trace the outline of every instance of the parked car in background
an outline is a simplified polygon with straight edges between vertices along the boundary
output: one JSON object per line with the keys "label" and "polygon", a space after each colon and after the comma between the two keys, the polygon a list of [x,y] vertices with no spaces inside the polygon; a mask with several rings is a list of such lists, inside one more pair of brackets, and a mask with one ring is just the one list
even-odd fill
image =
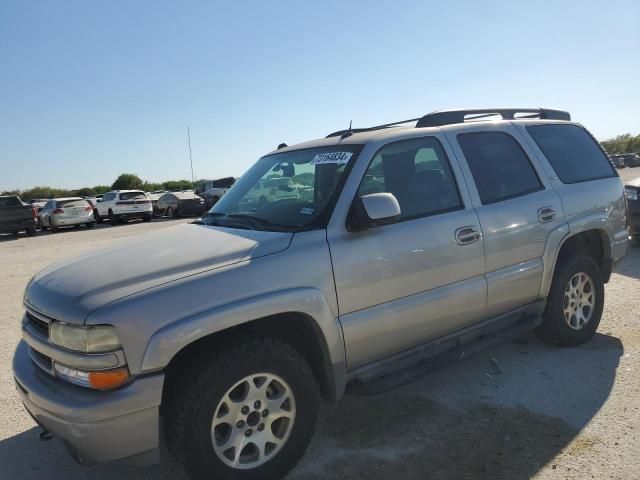
{"label": "parked car in background", "polygon": [[623,154],[618,155],[620,156],[623,161],[625,166],[629,168],[639,167],[640,165],[640,155],[637,153],[627,153]]}
{"label": "parked car in background", "polygon": [[210,180],[199,183],[196,187],[195,192],[205,200],[206,207],[209,208],[215,204],[229,190],[236,180],[234,177],[227,177],[215,180]]}
{"label": "parked car in background", "polygon": [[625,163],[624,158],[619,155],[613,154],[615,155],[609,155],[609,158],[612,163],[617,169],[621,169],[626,167]]}
{"label": "parked car in background", "polygon": [[36,208],[36,212],[43,208],[46,203],[49,199],[32,199],[28,201],[29,204]]}
{"label": "parked car in background", "polygon": [[[622,181],[590,133],[563,111],[544,109],[499,109],[435,111],[406,126],[383,126],[334,132],[325,138],[277,150],[260,158],[200,222],[167,229],[44,269],[29,282],[24,297],[23,337],[14,354],[13,371],[24,406],[50,433],[63,439],[75,459],[88,463],[142,456],[158,460],[162,439],[192,479],[280,479],[301,459],[315,428],[321,398],[335,402],[347,391],[364,394],[384,390],[422,374],[430,366],[535,328],[545,341],[569,348],[592,340],[600,322],[613,265],[626,255],[628,245]],[[266,197],[257,210],[241,208],[258,183]],[[293,197],[290,179],[305,176],[313,194]],[[498,114],[503,120],[476,120]]]}
{"label": "parked car in background", "polygon": [[153,211],[151,202],[144,191],[136,190],[116,190],[104,194],[102,200],[97,203],[98,216],[97,220],[99,223],[106,219],[110,221],[113,226],[123,221],[134,219],[141,219],[146,222],[151,220]]}
{"label": "parked car in background", "polygon": [[17,235],[21,231],[25,231],[30,236],[36,235],[37,221],[37,210],[35,206],[29,204],[25,204],[18,196],[0,196],[0,233],[12,233]]}
{"label": "parked car in background", "polygon": [[204,199],[199,196],[192,190],[178,191],[168,192],[160,196],[157,202],[157,209],[160,215],[164,215],[170,218],[175,218],[183,216],[197,216],[202,214],[207,210]]}
{"label": "parked car in background", "polygon": [[153,216],[161,216],[157,206],[158,199],[165,193],[166,193],[166,190],[159,190],[161,191],[146,192],[147,196],[151,202],[152,206],[153,214]]}
{"label": "parked car in background", "polygon": [[636,246],[640,246],[640,201],[639,197],[640,193],[640,176],[626,184],[624,189],[627,209],[627,219],[629,234],[632,240],[632,245]]}
{"label": "parked car in background", "polygon": [[39,222],[43,230],[50,229],[53,234],[61,227],[77,227],[84,225],[88,228],[93,228],[95,221],[93,205],[86,199],[79,197],[69,197],[49,200],[38,214]]}

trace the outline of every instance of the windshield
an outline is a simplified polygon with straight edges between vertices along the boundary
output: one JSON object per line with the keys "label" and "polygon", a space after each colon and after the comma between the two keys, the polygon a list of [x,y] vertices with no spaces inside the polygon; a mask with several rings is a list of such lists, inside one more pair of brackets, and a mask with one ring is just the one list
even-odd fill
{"label": "windshield", "polygon": [[358,145],[342,145],[342,146],[314,148],[274,154],[263,157],[254,164],[212,208],[203,220],[205,224],[264,230],[295,231],[312,225],[335,201],[344,181],[347,170],[351,166],[362,147]]}

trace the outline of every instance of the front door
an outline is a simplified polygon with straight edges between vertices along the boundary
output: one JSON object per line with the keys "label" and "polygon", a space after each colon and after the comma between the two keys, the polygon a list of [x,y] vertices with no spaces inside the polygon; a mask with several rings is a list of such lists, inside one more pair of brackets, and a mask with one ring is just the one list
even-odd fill
{"label": "front door", "polygon": [[478,218],[471,205],[458,165],[450,162],[440,139],[433,135],[390,143],[380,148],[368,165],[357,190],[356,196],[382,192],[392,193],[399,202],[401,214],[394,223],[351,233],[345,223],[332,221],[328,229],[328,238],[333,264],[341,323],[345,339],[348,369],[353,369],[409,348],[478,321],[484,314],[486,302],[486,287],[483,243]]}

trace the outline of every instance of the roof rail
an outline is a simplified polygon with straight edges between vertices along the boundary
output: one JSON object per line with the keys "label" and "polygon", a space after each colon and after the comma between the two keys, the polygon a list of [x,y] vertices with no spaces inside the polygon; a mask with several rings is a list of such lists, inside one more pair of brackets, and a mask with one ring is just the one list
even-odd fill
{"label": "roof rail", "polygon": [[341,130],[331,133],[324,138],[327,138],[341,136],[347,132],[356,133],[378,130],[388,128],[394,126],[400,125],[406,123],[415,122],[421,119],[419,118],[413,118],[415,119],[404,120],[371,127],[363,128],[352,128]]}
{"label": "roof rail", "polygon": [[[536,118],[569,121],[571,120],[569,112],[555,109],[531,108],[488,108],[484,109],[471,109],[449,110],[437,111],[428,114],[417,120],[416,128],[440,126],[450,124],[463,123],[467,120],[475,120],[498,115],[506,120],[521,119],[529,119]],[[516,117],[516,114],[527,114]]]}

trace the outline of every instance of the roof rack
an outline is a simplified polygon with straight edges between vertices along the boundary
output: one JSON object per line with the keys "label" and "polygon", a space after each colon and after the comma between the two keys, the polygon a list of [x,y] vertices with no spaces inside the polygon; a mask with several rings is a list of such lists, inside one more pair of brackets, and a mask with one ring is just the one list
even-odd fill
{"label": "roof rack", "polygon": [[415,118],[406,120],[394,122],[376,126],[365,128],[351,128],[334,132],[326,136],[326,138],[341,136],[349,132],[356,133],[379,130],[399,125],[406,123],[415,122],[421,119],[419,118]]}
{"label": "roof rack", "polygon": [[[569,121],[571,120],[569,112],[555,109],[531,108],[488,108],[486,109],[467,109],[438,111],[427,114],[417,121],[416,128],[439,126],[459,123],[463,123],[467,120],[476,120],[497,115],[501,116],[503,120],[526,119],[547,119]],[[526,114],[521,116],[516,117],[517,114]]]}
{"label": "roof rack", "polygon": [[569,112],[561,110],[537,108],[488,108],[486,109],[470,109],[448,110],[436,111],[425,115],[421,117],[365,128],[351,128],[330,133],[326,138],[342,136],[346,134],[357,133],[379,130],[412,122],[417,122],[416,128],[439,126],[467,122],[495,116],[501,116],[503,120],[526,119],[546,119],[567,121],[571,120]]}

